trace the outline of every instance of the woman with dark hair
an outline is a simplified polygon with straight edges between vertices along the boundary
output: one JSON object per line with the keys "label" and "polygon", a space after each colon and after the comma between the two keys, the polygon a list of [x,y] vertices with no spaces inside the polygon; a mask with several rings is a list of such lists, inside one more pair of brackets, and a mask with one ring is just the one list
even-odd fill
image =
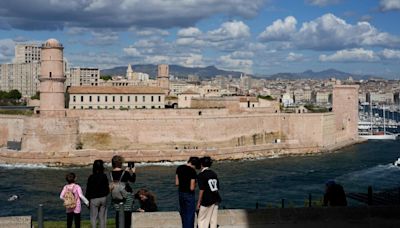
{"label": "woman with dark hair", "polygon": [[92,228],[96,228],[97,218],[99,219],[99,228],[106,228],[107,214],[107,205],[106,207],[107,196],[109,193],[109,183],[106,175],[104,172],[104,162],[101,160],[95,160],[93,164],[92,174],[89,177],[87,182],[86,195],[87,198],[90,202],[90,219]]}
{"label": "woman with dark hair", "polygon": [[139,212],[153,212],[157,211],[157,207],[155,197],[153,194],[146,189],[141,189],[135,194],[135,198],[139,200],[140,208],[136,210]]}
{"label": "woman with dark hair", "polygon": [[116,211],[116,227],[119,228],[119,215],[120,203],[123,203],[124,213],[124,219],[125,219],[124,223],[126,228],[131,228],[131,215],[133,208],[133,199],[134,201],[133,191],[129,183],[134,183],[136,180],[135,167],[132,165],[123,169],[122,165],[124,161],[123,157],[118,155],[113,156],[111,161],[112,165],[112,170],[110,178],[114,185],[122,183],[125,187],[124,196],[122,200],[114,198],[112,193],[112,203]]}

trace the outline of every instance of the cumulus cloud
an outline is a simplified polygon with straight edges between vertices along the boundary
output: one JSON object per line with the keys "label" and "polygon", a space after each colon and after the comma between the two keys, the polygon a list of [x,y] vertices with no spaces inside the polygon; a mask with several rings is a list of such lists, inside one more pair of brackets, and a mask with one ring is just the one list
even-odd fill
{"label": "cumulus cloud", "polygon": [[287,16],[283,21],[279,19],[273,22],[273,24],[269,26],[259,35],[259,39],[262,41],[284,41],[289,40],[296,31],[296,27],[297,21],[293,16]]}
{"label": "cumulus cloud", "polygon": [[340,0],[306,0],[306,4],[307,3],[311,5],[320,6],[320,7],[329,5],[336,4],[340,2]]}
{"label": "cumulus cloud", "polygon": [[222,24],[220,28],[210,31],[207,34],[207,39],[213,41],[222,41],[236,39],[246,38],[250,36],[250,29],[246,24],[241,21],[239,21],[233,20],[235,21],[226,22]]}
{"label": "cumulus cloud", "polygon": [[131,57],[137,57],[141,56],[141,54],[135,47],[129,46],[131,47],[123,48],[123,52],[127,55]]}
{"label": "cumulus cloud", "polygon": [[177,33],[178,36],[181,37],[197,37],[201,35],[202,35],[202,34],[201,30],[196,27],[187,27],[189,28],[180,29]]}
{"label": "cumulus cloud", "polygon": [[383,58],[388,59],[400,59],[400,50],[385,49],[380,53]]}
{"label": "cumulus cloud", "polygon": [[203,19],[207,18],[214,15],[239,16],[248,18],[253,17],[258,13],[265,4],[266,0],[254,0],[250,1],[244,0],[210,0],[188,1],[162,0],[148,0],[144,1],[134,0],[72,0],[68,1],[60,0],[15,0],[11,1],[0,1],[0,8],[4,13],[0,14],[0,25],[2,29],[44,30],[50,30],[63,29],[67,27],[100,28],[125,29],[135,26],[137,27],[156,28],[188,27]]}
{"label": "cumulus cloud", "polygon": [[9,63],[11,62],[13,57],[14,57],[14,49],[16,44],[14,40],[10,39],[1,39],[0,42],[0,62],[3,63]]}
{"label": "cumulus cloud", "polygon": [[319,60],[323,62],[370,62],[380,60],[380,58],[371,50],[366,50],[362,48],[353,48],[355,49],[350,49],[342,50],[338,51],[331,55],[320,55]]}
{"label": "cumulus cloud", "polygon": [[399,10],[400,10],[400,0],[381,0],[380,2],[380,6],[382,11]]}
{"label": "cumulus cloud", "polygon": [[154,28],[139,28],[133,27],[128,30],[135,32],[134,33],[138,36],[144,37],[155,36],[168,36],[169,34],[169,32],[167,30]]}
{"label": "cumulus cloud", "polygon": [[253,60],[244,58],[238,58],[234,56],[234,52],[230,54],[221,56],[217,59],[218,66],[224,69],[235,70],[239,71],[243,71],[247,73],[252,73]]}
{"label": "cumulus cloud", "polygon": [[[400,38],[378,30],[368,22],[364,21],[353,25],[348,23],[344,20],[332,14],[327,14],[308,22],[303,23],[300,29],[297,31],[289,33],[281,32],[281,37],[284,38],[283,41],[288,40],[296,47],[301,49],[322,50],[337,50],[360,47],[366,46],[385,47],[387,48],[400,47]],[[265,35],[269,27],[271,32],[274,25],[270,25],[260,36]],[[270,41],[267,39],[260,39],[264,41]],[[286,31],[282,29],[279,31]],[[280,24],[286,24],[281,22]]]}
{"label": "cumulus cloud", "polygon": [[293,53],[295,52],[290,52],[286,58],[287,61],[295,62],[299,61],[303,61],[304,59],[304,58],[303,54]]}

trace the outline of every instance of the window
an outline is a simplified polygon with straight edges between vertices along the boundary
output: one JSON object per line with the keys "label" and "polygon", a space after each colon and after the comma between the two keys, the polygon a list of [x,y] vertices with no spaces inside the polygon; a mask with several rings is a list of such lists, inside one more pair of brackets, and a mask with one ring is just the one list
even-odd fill
{"label": "window", "polygon": [[73,106],[73,109],[76,109],[76,106]]}
{"label": "window", "polygon": [[52,72],[49,72],[49,77],[52,78]]}
{"label": "window", "polygon": [[120,102],[124,101],[123,100],[123,96],[120,96]]}
{"label": "window", "polygon": [[135,102],[137,102],[138,101],[138,97],[136,95],[135,97]]}
{"label": "window", "polygon": [[105,97],[105,102],[107,102],[108,101],[108,97],[106,95]]}
{"label": "window", "polygon": [[186,102],[187,98],[186,95],[184,99],[185,99]]}
{"label": "window", "polygon": [[82,95],[81,97],[81,102],[83,102],[84,101],[84,97]]}
{"label": "window", "polygon": [[127,97],[128,101],[129,103],[130,101],[130,96]]}
{"label": "window", "polygon": [[97,102],[100,102],[100,96],[97,96]]}
{"label": "window", "polygon": [[152,95],[151,97],[151,102],[153,102],[154,101],[154,97]]}
{"label": "window", "polygon": [[74,94],[73,98],[73,102],[76,102],[76,96]]}
{"label": "window", "polygon": [[112,96],[112,101],[115,102],[115,96]]}
{"label": "window", "polygon": [[158,96],[158,101],[161,102],[161,96]]}
{"label": "window", "polygon": [[92,106],[89,106],[89,109],[92,109]]}
{"label": "window", "polygon": [[83,109],[83,106],[81,106],[81,109]]}
{"label": "window", "polygon": [[92,102],[92,96],[89,96],[89,102]]}
{"label": "window", "polygon": [[143,102],[145,102],[145,96],[143,96],[142,99]]}

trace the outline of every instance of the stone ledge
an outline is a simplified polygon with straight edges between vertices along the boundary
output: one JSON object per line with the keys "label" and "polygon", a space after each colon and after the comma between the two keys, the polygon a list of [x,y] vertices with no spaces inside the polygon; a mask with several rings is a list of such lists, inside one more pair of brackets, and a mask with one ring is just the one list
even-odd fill
{"label": "stone ledge", "polygon": [[[262,209],[256,210],[244,210],[240,209],[228,210],[218,210],[218,222],[219,228],[225,228],[272,227],[339,227],[343,228],[348,227],[400,227],[400,207],[391,206],[389,207],[365,207],[309,208]],[[161,227],[165,228],[180,227],[181,223],[179,212],[154,212],[152,213],[132,213],[132,227],[139,228]]]}
{"label": "stone ledge", "polygon": [[0,227],[4,227],[4,228],[8,227],[17,228],[31,228],[32,219],[31,216],[12,216],[8,217],[0,217]]}

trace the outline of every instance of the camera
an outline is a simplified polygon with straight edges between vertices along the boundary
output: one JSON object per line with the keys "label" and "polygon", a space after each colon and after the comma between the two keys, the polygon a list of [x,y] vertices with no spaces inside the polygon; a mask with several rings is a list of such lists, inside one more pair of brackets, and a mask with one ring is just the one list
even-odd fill
{"label": "camera", "polygon": [[129,162],[128,163],[128,167],[131,169],[135,167],[135,165],[133,161]]}

